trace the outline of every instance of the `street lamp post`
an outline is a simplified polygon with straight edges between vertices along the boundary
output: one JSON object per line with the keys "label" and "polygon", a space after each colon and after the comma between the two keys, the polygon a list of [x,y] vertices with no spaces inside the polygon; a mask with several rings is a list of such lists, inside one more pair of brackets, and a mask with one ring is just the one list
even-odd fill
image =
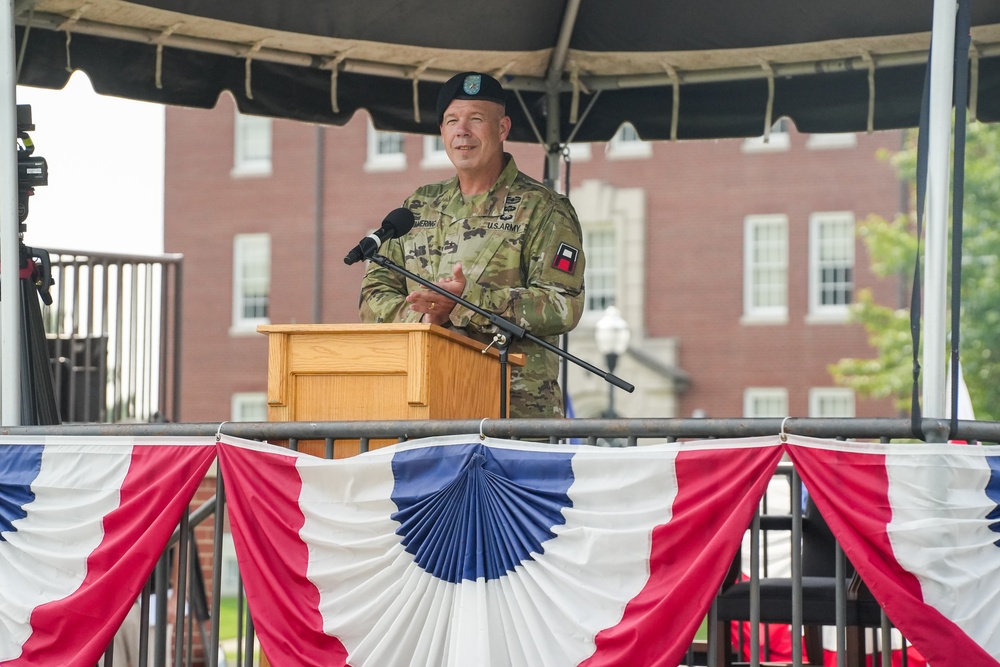
{"label": "street lamp post", "polygon": [[[609,373],[614,373],[617,362],[619,356],[627,351],[630,338],[630,331],[627,323],[616,306],[609,306],[595,327],[595,341],[598,349],[605,357]],[[603,416],[609,418],[617,417],[614,407],[614,386],[609,383],[608,387],[609,393],[607,410]]]}

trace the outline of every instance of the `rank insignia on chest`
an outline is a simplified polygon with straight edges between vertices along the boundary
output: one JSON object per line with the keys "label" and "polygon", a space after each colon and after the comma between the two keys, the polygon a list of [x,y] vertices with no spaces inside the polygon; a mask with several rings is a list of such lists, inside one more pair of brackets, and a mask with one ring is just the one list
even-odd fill
{"label": "rank insignia on chest", "polygon": [[555,268],[566,273],[571,274],[575,272],[579,250],[576,248],[564,242],[559,245],[554,258],[552,265]]}

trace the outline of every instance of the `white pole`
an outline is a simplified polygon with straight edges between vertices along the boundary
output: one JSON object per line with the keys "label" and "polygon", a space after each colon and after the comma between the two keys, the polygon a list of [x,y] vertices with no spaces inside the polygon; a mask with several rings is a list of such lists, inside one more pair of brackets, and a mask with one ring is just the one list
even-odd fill
{"label": "white pole", "polygon": [[5,0],[0,7],[0,46],[0,68],[0,422],[4,425],[21,425],[21,323],[19,271],[19,231],[17,185],[16,138],[17,125],[16,112],[16,83],[14,23],[14,0]]}
{"label": "white pole", "polygon": [[928,178],[925,209],[927,213],[925,244],[924,317],[922,415],[929,418],[945,418],[945,377],[948,222],[948,212],[950,181],[950,153],[951,149],[954,52],[957,5],[956,0],[935,0],[934,5],[930,67],[930,94],[928,148]]}

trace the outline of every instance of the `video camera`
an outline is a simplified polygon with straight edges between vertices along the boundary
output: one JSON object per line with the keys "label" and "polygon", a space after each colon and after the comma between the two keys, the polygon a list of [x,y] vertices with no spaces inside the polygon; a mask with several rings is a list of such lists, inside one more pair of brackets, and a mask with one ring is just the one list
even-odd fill
{"label": "video camera", "polygon": [[[25,221],[29,212],[28,199],[33,195],[35,186],[44,186],[48,184],[48,170],[45,158],[34,155],[34,144],[28,132],[36,129],[32,122],[31,106],[18,104],[17,111],[18,217],[19,221],[19,235],[26,231]],[[22,278],[28,278],[38,291],[45,305],[51,305],[52,301],[49,288],[54,285],[48,251],[25,246],[23,239],[19,241]]]}
{"label": "video camera", "polygon": [[18,175],[18,217],[22,233],[24,229],[24,224],[29,212],[28,199],[34,192],[33,188],[37,186],[44,186],[48,184],[48,170],[45,158],[33,155],[34,149],[34,144],[28,133],[36,128],[32,122],[31,106],[18,104],[17,109],[17,153]]}

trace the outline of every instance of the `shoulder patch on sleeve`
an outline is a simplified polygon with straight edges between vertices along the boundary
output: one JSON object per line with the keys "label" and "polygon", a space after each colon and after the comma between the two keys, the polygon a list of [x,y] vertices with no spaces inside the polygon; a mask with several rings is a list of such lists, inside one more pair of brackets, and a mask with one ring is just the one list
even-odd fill
{"label": "shoulder patch on sleeve", "polygon": [[565,242],[561,242],[555,254],[552,264],[553,268],[557,269],[571,275],[575,273],[579,250]]}

